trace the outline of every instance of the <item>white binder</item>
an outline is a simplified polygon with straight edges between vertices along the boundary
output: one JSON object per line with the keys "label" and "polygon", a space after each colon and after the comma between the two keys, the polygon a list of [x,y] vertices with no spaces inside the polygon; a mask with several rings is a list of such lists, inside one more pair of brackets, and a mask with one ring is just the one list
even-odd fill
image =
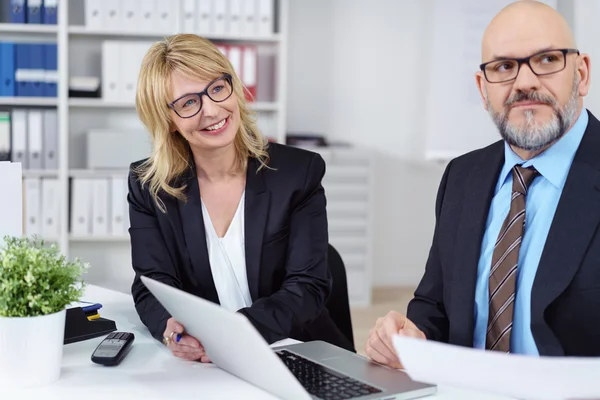
{"label": "white binder", "polygon": [[58,126],[57,111],[53,109],[43,111],[43,160],[42,165],[45,170],[54,170],[58,169]]}
{"label": "white binder", "polygon": [[258,7],[257,0],[242,0],[242,14],[241,31],[241,35],[248,37],[257,35],[257,16],[258,18],[257,7]]}
{"label": "white binder", "polygon": [[139,4],[141,13],[141,19],[140,24],[138,30],[148,32],[155,30],[153,25],[155,21],[155,0],[140,0]]}
{"label": "white binder", "polygon": [[102,27],[106,30],[119,30],[123,29],[122,13],[121,8],[121,0],[102,0],[101,3],[103,3],[102,7],[103,19],[103,23]]}
{"label": "white binder", "polygon": [[21,109],[14,109],[12,112],[12,162],[17,162],[21,163],[22,169],[28,169],[27,154],[27,110]]}
{"label": "white binder", "polygon": [[75,236],[89,236],[91,232],[92,202],[93,186],[92,188],[93,181],[88,179],[78,178],[72,179],[71,197],[71,233]]}
{"label": "white binder", "polygon": [[242,32],[242,9],[243,7],[242,3],[249,0],[229,0],[228,25],[228,35],[240,36]]}
{"label": "white binder", "polygon": [[108,235],[108,179],[94,179],[93,184],[92,215],[92,235],[100,236],[104,236]]}
{"label": "white binder", "polygon": [[0,162],[5,161],[9,161],[11,152],[11,117],[10,112],[6,111],[0,111]]}
{"label": "white binder", "polygon": [[41,178],[25,178],[24,181],[24,211],[23,209],[25,223],[24,226],[24,233],[29,237],[35,235],[39,236],[42,234],[41,207]]}
{"label": "white binder", "polygon": [[197,33],[196,26],[196,0],[183,0],[182,5],[182,33]]}
{"label": "white binder", "polygon": [[158,0],[155,2],[154,23],[153,30],[160,33],[165,33],[170,34],[175,31],[175,7],[173,1]]}
{"label": "white binder", "polygon": [[94,30],[98,30],[103,28],[103,18],[104,2],[96,0],[85,0],[85,6],[84,4],[85,12],[85,25],[87,29]]}
{"label": "white binder", "polygon": [[227,4],[227,0],[213,0],[213,29],[212,33],[216,35],[225,35],[227,32],[227,21],[228,17]]}
{"label": "white binder", "polygon": [[199,35],[203,35],[212,34],[214,30],[213,11],[213,0],[196,0],[196,16],[196,31]]}
{"label": "white binder", "polygon": [[56,179],[44,178],[41,183],[42,191],[41,209],[42,225],[42,237],[46,240],[54,240],[58,239],[60,230],[60,213],[61,197],[60,182]]}
{"label": "white binder", "polygon": [[104,101],[113,101],[118,102],[122,100],[120,91],[122,78],[121,78],[119,69],[120,61],[120,41],[107,41],[102,41],[102,97]]}
{"label": "white binder", "polygon": [[257,34],[260,36],[269,36],[273,35],[274,21],[274,4],[273,0],[258,0],[258,21]]}
{"label": "white binder", "polygon": [[241,46],[237,45],[231,45],[228,49],[228,57],[234,69],[236,74],[240,80],[243,78],[242,72],[242,50]]}
{"label": "white binder", "polygon": [[121,0],[120,4],[121,20],[121,28],[128,31],[133,31],[138,30],[142,21],[141,8],[141,3],[145,0]]}
{"label": "white binder", "polygon": [[27,151],[28,165],[29,169],[42,169],[42,161],[43,155],[42,151],[43,139],[43,110],[31,109],[28,112],[28,147]]}
{"label": "white binder", "polygon": [[126,234],[127,230],[127,226],[128,214],[126,198],[127,196],[127,178],[112,177],[111,180],[111,198],[110,217],[111,221],[110,226],[110,234],[116,236],[121,236]]}

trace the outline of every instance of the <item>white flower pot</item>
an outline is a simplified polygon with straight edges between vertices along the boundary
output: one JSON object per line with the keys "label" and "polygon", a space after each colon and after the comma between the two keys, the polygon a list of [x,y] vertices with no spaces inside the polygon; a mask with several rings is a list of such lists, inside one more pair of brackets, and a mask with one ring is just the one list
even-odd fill
{"label": "white flower pot", "polygon": [[10,387],[19,388],[41,386],[49,384],[59,379],[60,375],[63,349],[66,309],[50,315],[31,317],[0,317],[0,387]]}

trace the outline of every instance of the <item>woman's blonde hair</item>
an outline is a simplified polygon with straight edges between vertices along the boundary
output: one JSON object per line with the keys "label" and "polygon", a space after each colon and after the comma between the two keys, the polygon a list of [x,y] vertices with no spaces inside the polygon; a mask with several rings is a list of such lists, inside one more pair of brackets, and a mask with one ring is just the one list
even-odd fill
{"label": "woman's blonde hair", "polygon": [[255,120],[255,116],[246,103],[245,90],[228,59],[221,53],[211,41],[192,34],[176,34],[152,45],[143,60],[137,84],[136,107],[140,119],[150,133],[152,140],[152,155],[136,168],[135,172],[143,185],[148,185],[150,193],[162,211],[167,212],[158,195],[161,191],[169,195],[185,201],[184,191],[186,186],[176,181],[190,166],[191,152],[188,142],[179,132],[173,132],[174,124],[168,103],[172,102],[171,74],[176,71],[194,79],[209,81],[228,73],[232,76],[233,90],[238,102],[241,123],[234,140],[236,155],[235,170],[245,171],[249,157],[257,158],[262,169],[268,162],[267,142],[258,129]]}

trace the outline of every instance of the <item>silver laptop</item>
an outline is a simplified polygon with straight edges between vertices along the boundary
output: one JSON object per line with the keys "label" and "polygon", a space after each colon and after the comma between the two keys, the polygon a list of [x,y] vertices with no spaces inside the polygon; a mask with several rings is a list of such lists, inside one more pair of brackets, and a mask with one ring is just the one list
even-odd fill
{"label": "silver laptop", "polygon": [[376,364],[359,355],[321,341],[308,342],[272,348],[243,314],[229,311],[213,303],[152,279],[142,276],[141,280],[172,316],[185,327],[186,332],[200,340],[212,362],[220,368],[282,399],[369,399],[414,399],[436,393],[436,386],[413,381],[406,373]]}

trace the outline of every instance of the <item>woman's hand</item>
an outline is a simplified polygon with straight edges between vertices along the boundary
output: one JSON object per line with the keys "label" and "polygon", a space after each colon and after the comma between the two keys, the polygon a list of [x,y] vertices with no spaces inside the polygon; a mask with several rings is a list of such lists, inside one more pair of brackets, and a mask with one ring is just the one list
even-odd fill
{"label": "woman's hand", "polygon": [[204,363],[209,363],[210,361],[201,343],[195,338],[184,333],[184,327],[173,318],[170,318],[167,322],[165,331],[163,334],[163,342],[171,351],[174,356],[184,359],[192,361],[198,360]]}

